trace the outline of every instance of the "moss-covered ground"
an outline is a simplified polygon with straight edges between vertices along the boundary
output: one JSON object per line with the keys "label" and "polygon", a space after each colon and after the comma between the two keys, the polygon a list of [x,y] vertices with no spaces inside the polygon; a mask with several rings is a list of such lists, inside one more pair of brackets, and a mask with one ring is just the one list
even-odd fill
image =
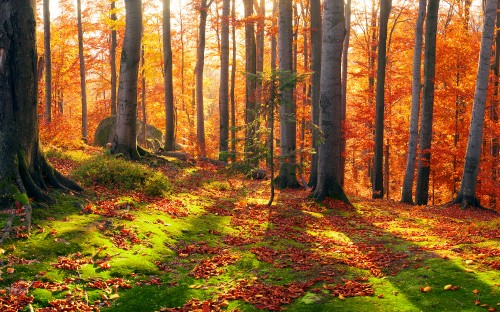
{"label": "moss-covered ground", "polygon": [[[206,162],[190,163],[173,159],[147,158],[129,167],[98,150],[92,152],[51,150],[47,153],[52,164],[84,185],[87,191],[82,195],[53,192],[57,205],[37,205],[33,212],[33,227],[29,237],[23,225],[23,209],[8,208],[0,211],[0,221],[3,225],[12,213],[16,214],[12,231],[0,250],[0,311],[197,311],[248,311],[271,310],[306,311],[500,311],[500,217],[492,212],[481,210],[461,210],[456,207],[416,207],[383,200],[375,201],[351,197],[353,207],[331,199],[318,204],[308,198],[309,191],[303,189],[278,191],[274,205],[266,207],[269,196],[269,180],[255,181],[231,174]],[[99,160],[107,161],[106,181],[96,172],[80,169]]]}

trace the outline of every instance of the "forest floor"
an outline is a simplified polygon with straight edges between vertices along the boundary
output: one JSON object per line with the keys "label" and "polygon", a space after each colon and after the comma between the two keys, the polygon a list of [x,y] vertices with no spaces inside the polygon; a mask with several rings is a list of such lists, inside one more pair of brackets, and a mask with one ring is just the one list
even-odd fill
{"label": "forest floor", "polygon": [[175,160],[145,159],[134,166],[162,174],[170,181],[169,192],[161,196],[147,196],[140,188],[121,183],[120,176],[103,183],[93,175],[82,178],[73,171],[88,162],[107,160],[110,167],[121,161],[103,154],[102,150],[68,151],[54,149],[47,151],[51,163],[62,172],[71,175],[86,187],[84,196],[52,192],[57,204],[49,206],[40,205],[33,210],[33,229],[29,238],[23,225],[23,210],[13,211],[3,210],[0,214],[1,226],[5,225],[10,213],[16,213],[13,230],[0,249],[0,311],[222,311],[257,311],[261,310],[318,311],[500,311],[500,215],[484,210],[462,210],[457,207],[416,207],[385,200],[371,200],[351,197],[353,206],[329,199],[320,204],[308,199],[309,191],[303,189],[278,191],[273,205],[268,208],[269,180],[256,181],[232,174],[207,162],[188,163]]}

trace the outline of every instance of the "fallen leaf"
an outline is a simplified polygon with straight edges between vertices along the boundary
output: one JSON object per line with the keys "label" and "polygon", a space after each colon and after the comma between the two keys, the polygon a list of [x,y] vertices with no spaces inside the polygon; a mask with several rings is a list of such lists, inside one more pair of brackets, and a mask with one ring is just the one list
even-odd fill
{"label": "fallen leaf", "polygon": [[453,286],[450,284],[444,286],[444,290],[448,290],[452,289]]}
{"label": "fallen leaf", "polygon": [[14,273],[15,269],[13,268],[7,268],[6,271],[6,273],[10,274]]}
{"label": "fallen leaf", "polygon": [[115,300],[119,298],[119,295],[116,293],[112,294],[109,296],[110,301],[111,300]]}
{"label": "fallen leaf", "polygon": [[377,297],[380,299],[383,299],[384,297],[384,295],[383,294],[379,294]]}
{"label": "fallen leaf", "polygon": [[432,288],[430,286],[426,286],[424,287],[420,287],[420,291],[422,292],[426,292],[426,293],[430,292]]}
{"label": "fallen leaf", "polygon": [[474,261],[473,260],[469,259],[464,262],[468,265],[470,265],[474,263]]}
{"label": "fallen leaf", "polygon": [[474,289],[472,292],[472,293],[477,294],[479,293],[479,290],[478,289]]}
{"label": "fallen leaf", "polygon": [[345,297],[341,294],[339,294],[338,298],[341,300],[345,300]]}

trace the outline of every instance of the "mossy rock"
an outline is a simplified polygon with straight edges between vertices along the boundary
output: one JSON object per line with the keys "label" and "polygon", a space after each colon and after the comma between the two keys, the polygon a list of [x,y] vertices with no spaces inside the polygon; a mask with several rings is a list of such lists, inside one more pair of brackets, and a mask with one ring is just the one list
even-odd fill
{"label": "mossy rock", "polygon": [[[115,134],[116,117],[117,116],[113,115],[102,120],[99,124],[96,130],[94,138],[94,145],[100,146],[104,146],[108,143],[112,141]],[[162,131],[155,127],[147,123],[146,128],[146,140],[152,142],[156,143],[150,147],[148,143],[148,148],[158,149],[163,146],[155,146],[161,144],[163,135]],[[137,121],[137,138],[140,142],[143,134],[143,125],[141,121]]]}

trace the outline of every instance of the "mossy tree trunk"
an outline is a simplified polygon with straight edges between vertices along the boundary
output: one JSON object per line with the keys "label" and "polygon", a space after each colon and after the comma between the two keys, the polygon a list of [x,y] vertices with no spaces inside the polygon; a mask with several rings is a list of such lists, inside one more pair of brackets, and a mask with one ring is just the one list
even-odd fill
{"label": "mossy tree trunk", "polygon": [[54,201],[44,192],[50,187],[66,190],[82,191],[81,187],[55,170],[47,161],[41,151],[39,143],[37,101],[37,54],[35,40],[35,30],[36,24],[35,15],[36,9],[34,1],[28,0],[8,0],[0,2],[0,56],[0,186],[0,193],[5,193],[13,184],[20,193],[26,193],[28,197],[50,202]]}

